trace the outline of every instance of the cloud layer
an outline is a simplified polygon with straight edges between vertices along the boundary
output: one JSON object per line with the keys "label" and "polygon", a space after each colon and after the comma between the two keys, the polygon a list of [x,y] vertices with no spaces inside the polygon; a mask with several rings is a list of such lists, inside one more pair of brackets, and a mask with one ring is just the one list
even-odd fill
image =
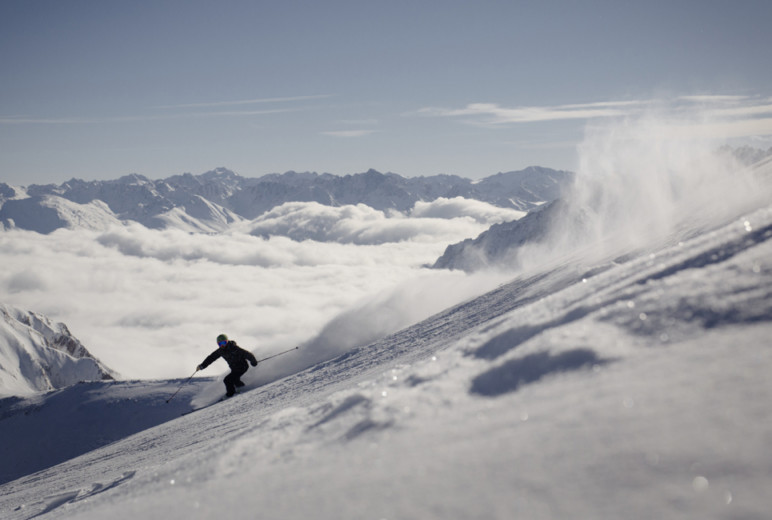
{"label": "cloud layer", "polygon": [[451,241],[460,235],[474,236],[493,223],[521,218],[524,213],[516,210],[495,207],[487,203],[458,197],[453,199],[440,198],[431,202],[418,202],[408,217],[396,211],[383,212],[362,204],[335,207],[314,203],[296,202],[283,204],[264,214],[249,224],[250,233],[257,236],[285,236],[297,241],[310,240],[362,245],[373,245],[409,241]]}
{"label": "cloud layer", "polygon": [[[404,325],[483,288],[480,283],[464,288],[458,277],[443,280],[422,267],[434,261],[449,243],[477,235],[494,220],[519,214],[490,208],[473,201],[447,200],[416,207],[414,216],[384,213],[362,206],[331,208],[312,203],[286,204],[257,222],[262,237],[241,230],[218,235],[192,234],[177,230],[150,230],[137,224],[100,231],[60,229],[48,235],[15,230],[0,233],[0,292],[4,303],[39,312],[65,323],[96,357],[125,377],[148,378],[186,377],[215,346],[214,336],[225,331],[245,347],[265,356],[310,340],[326,328],[328,337],[353,318],[358,327],[377,335]],[[315,355],[330,355],[371,337],[351,336],[327,349],[319,338]],[[386,320],[383,308],[400,309]],[[206,375],[216,375],[224,366],[211,368]],[[406,288],[425,287],[417,296]],[[342,313],[335,326],[329,322]],[[444,294],[438,301],[430,294]]]}

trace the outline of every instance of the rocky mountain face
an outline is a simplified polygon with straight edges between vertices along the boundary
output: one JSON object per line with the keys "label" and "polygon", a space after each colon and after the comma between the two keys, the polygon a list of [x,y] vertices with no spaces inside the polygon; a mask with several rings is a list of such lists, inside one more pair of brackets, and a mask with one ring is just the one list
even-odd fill
{"label": "rocky mountain face", "polygon": [[566,203],[559,199],[530,212],[524,217],[518,220],[494,225],[477,237],[468,239],[448,246],[443,254],[432,267],[438,269],[453,269],[471,272],[497,264],[516,250],[526,244],[536,244],[547,238],[549,232],[554,222],[563,216],[566,210]]}

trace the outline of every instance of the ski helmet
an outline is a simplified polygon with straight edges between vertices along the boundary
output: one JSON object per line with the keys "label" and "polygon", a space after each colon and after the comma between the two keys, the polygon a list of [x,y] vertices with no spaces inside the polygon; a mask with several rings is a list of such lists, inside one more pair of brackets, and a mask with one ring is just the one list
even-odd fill
{"label": "ski helmet", "polygon": [[227,335],[223,334],[221,334],[217,336],[216,340],[218,345],[222,346],[228,342],[228,338]]}

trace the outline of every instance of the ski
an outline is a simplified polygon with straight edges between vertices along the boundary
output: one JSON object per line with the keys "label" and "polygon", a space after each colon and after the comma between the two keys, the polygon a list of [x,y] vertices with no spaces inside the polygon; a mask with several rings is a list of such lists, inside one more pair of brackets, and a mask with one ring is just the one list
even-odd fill
{"label": "ski", "polygon": [[205,409],[215,405],[222,402],[230,400],[235,397],[242,393],[242,392],[237,391],[234,395],[229,397],[224,395],[217,400],[210,404],[197,408],[187,411],[182,413],[181,416],[183,416]]}

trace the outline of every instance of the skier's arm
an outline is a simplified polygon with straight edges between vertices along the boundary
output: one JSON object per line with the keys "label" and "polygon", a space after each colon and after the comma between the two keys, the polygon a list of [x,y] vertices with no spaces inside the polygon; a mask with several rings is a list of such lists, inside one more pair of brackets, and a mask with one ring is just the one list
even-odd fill
{"label": "skier's arm", "polygon": [[250,362],[253,367],[257,366],[258,362],[256,358],[253,353],[250,352],[245,350],[245,353],[247,358]]}
{"label": "skier's arm", "polygon": [[218,349],[210,354],[197,368],[199,370],[203,370],[216,360],[221,356],[221,351]]}

